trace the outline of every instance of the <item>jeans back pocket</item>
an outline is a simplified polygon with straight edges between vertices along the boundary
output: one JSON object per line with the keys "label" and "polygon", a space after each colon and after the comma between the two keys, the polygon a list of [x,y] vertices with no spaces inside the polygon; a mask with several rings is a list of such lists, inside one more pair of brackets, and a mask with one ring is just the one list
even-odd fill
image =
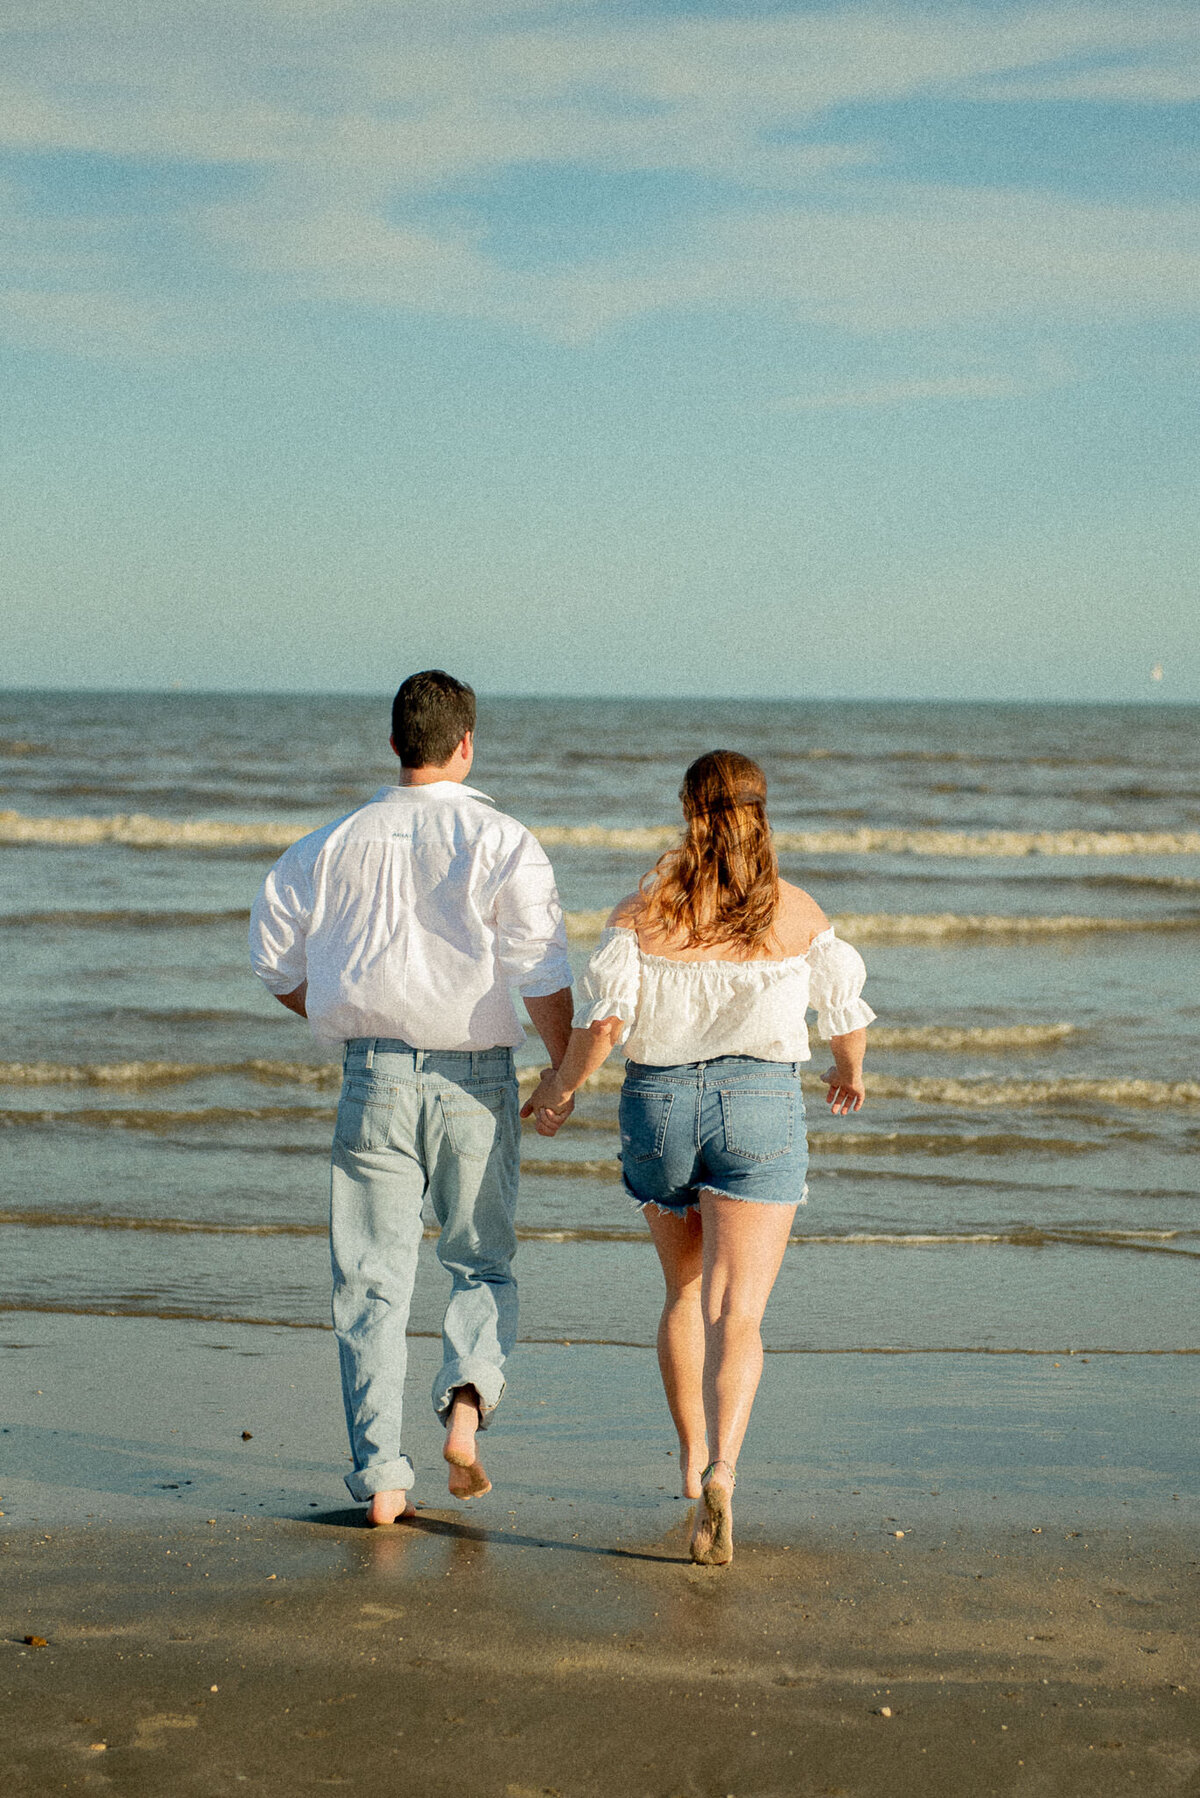
{"label": "jeans back pocket", "polygon": [[393,1116],[399,1095],[396,1087],[367,1073],[346,1075],[338,1107],[335,1129],[335,1141],[344,1148],[352,1151],[368,1151],[385,1148],[388,1144]]}
{"label": "jeans back pocket", "polygon": [[623,1161],[636,1163],[662,1158],[674,1095],[655,1088],[627,1088],[623,1090],[619,1105],[619,1122]]}
{"label": "jeans back pocket", "polygon": [[732,1155],[756,1162],[774,1161],[787,1153],[793,1143],[795,1100],[793,1093],[777,1089],[746,1090],[737,1086],[720,1091],[726,1150]]}
{"label": "jeans back pocket", "polygon": [[465,1087],[438,1093],[438,1100],[447,1138],[454,1152],[467,1160],[486,1160],[491,1154],[499,1138],[505,1109],[509,1102],[509,1090],[505,1085],[471,1091]]}

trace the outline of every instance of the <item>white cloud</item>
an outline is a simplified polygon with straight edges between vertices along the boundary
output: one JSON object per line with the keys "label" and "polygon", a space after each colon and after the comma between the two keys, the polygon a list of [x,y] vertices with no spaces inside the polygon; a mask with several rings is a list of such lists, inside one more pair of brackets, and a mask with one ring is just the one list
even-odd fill
{"label": "white cloud", "polygon": [[1188,105],[1200,99],[1200,58],[1191,57],[1160,65],[1106,67],[1030,80],[1004,80],[981,89],[975,97],[1006,102],[1083,102],[1110,105]]}
{"label": "white cloud", "polygon": [[801,411],[835,409],[864,409],[902,405],[929,400],[1012,398],[1031,390],[1026,384],[1006,375],[964,375],[935,378],[906,378],[877,383],[871,386],[828,391],[805,396],[792,396],[778,400],[772,409],[782,411]]}
{"label": "white cloud", "polygon": [[[616,25],[606,8],[494,0],[251,0],[237,8],[202,0],[51,0],[13,2],[0,95],[0,146],[32,153],[68,151],[250,172],[239,200],[179,199],[172,219],[205,292],[227,281],[257,306],[318,298],[509,320],[572,339],[649,310],[706,305],[784,305],[800,317],[870,331],[1035,313],[1141,317],[1190,308],[1199,289],[1197,212],[1184,208],[1089,206],[1064,198],[882,183],[871,142],[821,141],[821,116],[832,107],[913,97],[1178,99],[1200,64],[1200,14],[1191,6],[1088,3],[937,12],[895,5],[742,19],[643,16]],[[528,165],[688,175],[712,182],[713,204],[657,249],[520,274],[503,266],[460,214],[437,208],[445,186]],[[145,306],[146,267],[134,267],[118,221],[39,216],[31,205],[0,220],[10,277],[25,296],[43,280],[59,317],[72,316],[66,296],[108,290],[117,309]],[[187,306],[186,253],[162,277],[166,308]],[[402,196],[423,201],[420,226],[395,223]]]}

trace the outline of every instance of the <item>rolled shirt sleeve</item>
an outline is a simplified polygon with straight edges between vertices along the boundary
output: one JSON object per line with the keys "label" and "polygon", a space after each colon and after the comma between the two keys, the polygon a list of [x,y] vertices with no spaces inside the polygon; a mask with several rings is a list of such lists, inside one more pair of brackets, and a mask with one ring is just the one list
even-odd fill
{"label": "rolled shirt sleeve", "polygon": [[496,884],[494,903],[498,959],[511,985],[526,998],[544,997],[572,986],[572,974],[567,951],[565,923],[550,862],[534,837],[527,832],[505,866]]}
{"label": "rolled shirt sleeve", "polygon": [[306,940],[312,911],[311,872],[302,867],[294,850],[287,851],[269,872],[252,908],[249,935],[250,961],[254,973],[274,995],[293,993],[307,978]]}
{"label": "rolled shirt sleeve", "polygon": [[573,1027],[582,1029],[606,1019],[618,1018],[623,1026],[618,1042],[624,1042],[636,1017],[640,990],[640,962],[635,932],[611,926],[603,932],[599,944],[591,956],[580,982],[579,998],[573,1018]]}
{"label": "rolled shirt sleeve", "polygon": [[851,945],[836,938],[831,932],[816,945],[818,952],[811,956],[810,1006],[817,1011],[817,1028],[822,1039],[829,1041],[834,1037],[846,1035],[873,1022],[877,1015],[861,996],[866,977],[866,967],[860,954]]}

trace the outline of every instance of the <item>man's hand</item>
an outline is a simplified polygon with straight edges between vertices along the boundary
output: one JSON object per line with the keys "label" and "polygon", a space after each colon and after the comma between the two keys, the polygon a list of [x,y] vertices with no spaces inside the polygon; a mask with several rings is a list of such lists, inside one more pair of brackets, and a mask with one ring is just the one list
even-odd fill
{"label": "man's hand", "polygon": [[287,1009],[302,1018],[307,1018],[306,1004],[307,980],[290,993],[274,995],[280,1003]]}
{"label": "man's hand", "polygon": [[542,1070],[539,1085],[521,1108],[520,1117],[534,1116],[536,1129],[542,1136],[553,1137],[574,1109],[574,1096],[563,1092],[560,1080],[555,1070],[549,1067]]}
{"label": "man's hand", "polygon": [[828,1086],[827,1100],[833,1115],[842,1115],[859,1110],[865,1101],[865,1086],[861,1071],[855,1075],[849,1073],[843,1074],[834,1066],[822,1077]]}

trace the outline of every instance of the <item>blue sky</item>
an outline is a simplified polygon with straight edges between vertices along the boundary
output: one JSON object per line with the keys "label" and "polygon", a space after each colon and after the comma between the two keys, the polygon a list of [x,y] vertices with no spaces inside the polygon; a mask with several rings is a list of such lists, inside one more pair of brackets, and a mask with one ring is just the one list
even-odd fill
{"label": "blue sky", "polygon": [[1196,403],[1200,361],[1200,12],[1191,4],[609,4],[383,0],[9,0],[0,39],[0,448],[6,685],[375,690],[430,662],[453,667],[486,691],[1200,700]]}

